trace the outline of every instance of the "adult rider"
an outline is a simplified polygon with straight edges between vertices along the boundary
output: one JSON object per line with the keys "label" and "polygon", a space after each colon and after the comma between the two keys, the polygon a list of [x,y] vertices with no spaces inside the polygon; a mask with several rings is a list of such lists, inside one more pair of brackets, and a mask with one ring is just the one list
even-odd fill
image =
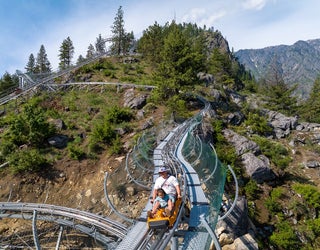
{"label": "adult rider", "polygon": [[168,169],[164,166],[163,166],[159,168],[159,177],[156,179],[153,192],[153,196],[151,202],[152,203],[156,198],[158,189],[161,188],[164,190],[169,197],[167,209],[166,207],[165,211],[167,215],[167,216],[171,216],[173,211],[174,205],[176,198],[181,198],[181,191],[179,183],[176,177],[168,173]]}

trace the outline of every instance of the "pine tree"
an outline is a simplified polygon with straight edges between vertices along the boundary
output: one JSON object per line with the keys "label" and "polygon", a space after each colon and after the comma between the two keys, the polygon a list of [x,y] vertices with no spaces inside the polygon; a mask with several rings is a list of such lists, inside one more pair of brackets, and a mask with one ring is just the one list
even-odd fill
{"label": "pine tree", "polygon": [[217,83],[224,85],[232,85],[234,84],[234,80],[232,77],[232,63],[228,54],[219,50],[219,48],[215,48],[212,53],[209,62],[209,72],[213,74]]}
{"label": "pine tree", "polygon": [[88,59],[93,57],[95,53],[95,50],[93,45],[91,43],[88,47],[87,54],[86,53],[86,58],[88,58]]}
{"label": "pine tree", "polygon": [[125,33],[124,38],[122,43],[123,51],[124,54],[128,54],[129,53],[132,48],[133,50],[133,46],[135,42],[134,36],[133,32],[129,32],[131,33]]}
{"label": "pine tree", "polygon": [[29,57],[29,59],[27,64],[25,68],[27,73],[34,73],[36,72],[36,68],[35,59],[34,55],[31,53]]}
{"label": "pine tree", "polygon": [[130,50],[133,45],[134,41],[134,37],[133,32],[127,34],[124,28],[124,13],[121,5],[118,10],[112,26],[111,25],[111,30],[113,34],[112,38],[111,39],[111,43],[112,43],[110,47],[111,54],[119,56],[122,55],[126,55]]}
{"label": "pine tree", "polygon": [[159,82],[159,86],[158,90],[161,98],[166,99],[178,94],[182,90],[188,89],[191,86],[196,82],[196,75],[198,70],[201,65],[202,61],[202,56],[193,49],[191,42],[183,33],[180,27],[174,23],[170,26],[170,32],[164,41],[164,45],[163,49],[161,53],[161,62],[159,65],[159,69],[157,72],[156,77]]}
{"label": "pine tree", "polygon": [[60,61],[59,66],[60,69],[65,69],[70,66],[71,66],[72,59],[74,54],[74,47],[70,37],[67,37],[62,43],[59,50],[60,53],[59,56]]}
{"label": "pine tree", "polygon": [[151,26],[148,27],[143,33],[142,37],[139,39],[138,44],[138,52],[139,52],[155,67],[161,60],[160,53],[164,45],[164,28],[162,28],[156,21],[155,24]]}
{"label": "pine tree", "polygon": [[99,35],[96,39],[96,41],[95,45],[96,51],[98,54],[102,54],[105,53],[106,50],[105,41],[102,37],[100,33]]}
{"label": "pine tree", "polygon": [[86,59],[80,54],[77,60],[77,65],[78,65],[85,61]]}
{"label": "pine tree", "polygon": [[112,42],[111,49],[111,53],[115,55],[120,55],[124,52],[123,49],[123,39],[125,38],[124,19],[124,13],[122,9],[122,6],[120,6],[118,10],[115,18],[113,24],[113,26],[111,27],[113,35],[111,41]]}
{"label": "pine tree", "polygon": [[5,72],[5,73],[1,79],[0,80],[0,92],[5,92],[9,90],[12,90],[12,88],[18,87],[18,84],[14,77],[14,75],[11,76],[8,72]]}
{"label": "pine tree", "polygon": [[294,92],[298,86],[296,85],[290,87],[284,82],[283,75],[282,67],[278,60],[274,58],[271,63],[265,81],[265,85],[263,91],[265,98],[266,103],[265,107],[272,110],[280,112],[287,115],[295,115],[297,110],[297,97],[294,96]]}
{"label": "pine tree", "polygon": [[300,113],[302,118],[309,122],[320,123],[320,76],[318,76],[315,81],[309,95],[309,97],[302,106],[299,113],[299,115]]}
{"label": "pine tree", "polygon": [[51,65],[47,57],[46,51],[44,45],[41,45],[39,52],[37,56],[36,62],[35,73],[46,73],[51,72]]}

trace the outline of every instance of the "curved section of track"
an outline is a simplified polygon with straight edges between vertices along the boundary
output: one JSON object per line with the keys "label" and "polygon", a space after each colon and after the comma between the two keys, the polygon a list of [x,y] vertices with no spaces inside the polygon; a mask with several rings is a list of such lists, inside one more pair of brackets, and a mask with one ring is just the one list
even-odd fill
{"label": "curved section of track", "polygon": [[[32,220],[34,211],[37,211],[38,215],[38,219],[54,222],[58,224],[75,228],[89,235],[95,235],[95,238],[105,245],[110,244],[110,237],[104,235],[109,235],[118,238],[124,238],[128,231],[126,226],[107,217],[104,217],[84,211],[70,208],[46,204],[28,203],[0,202],[0,218],[19,218]],[[78,220],[78,223],[74,222]]]}

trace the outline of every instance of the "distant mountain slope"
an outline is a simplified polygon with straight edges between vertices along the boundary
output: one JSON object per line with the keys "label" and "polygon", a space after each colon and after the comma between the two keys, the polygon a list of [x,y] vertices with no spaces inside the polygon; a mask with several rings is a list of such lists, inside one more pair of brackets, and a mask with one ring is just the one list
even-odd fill
{"label": "distant mountain slope", "polygon": [[315,79],[320,73],[320,39],[313,39],[315,40],[299,41],[292,45],[283,45],[268,47],[260,49],[252,49],[238,50],[235,54],[241,64],[245,65],[246,69],[251,71],[257,80],[263,78],[266,74],[271,63],[274,58],[282,65],[283,77],[286,83],[291,84],[299,83],[299,88],[298,93],[306,98],[313,84]]}

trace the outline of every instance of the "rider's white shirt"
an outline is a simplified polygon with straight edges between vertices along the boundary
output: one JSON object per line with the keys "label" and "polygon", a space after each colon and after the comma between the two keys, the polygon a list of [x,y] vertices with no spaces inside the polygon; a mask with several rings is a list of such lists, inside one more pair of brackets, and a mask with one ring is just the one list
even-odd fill
{"label": "rider's white shirt", "polygon": [[179,185],[177,178],[171,175],[172,176],[169,176],[167,180],[161,176],[158,178],[156,180],[154,187],[156,189],[162,188],[166,193],[171,195],[176,196],[176,190],[175,186]]}

